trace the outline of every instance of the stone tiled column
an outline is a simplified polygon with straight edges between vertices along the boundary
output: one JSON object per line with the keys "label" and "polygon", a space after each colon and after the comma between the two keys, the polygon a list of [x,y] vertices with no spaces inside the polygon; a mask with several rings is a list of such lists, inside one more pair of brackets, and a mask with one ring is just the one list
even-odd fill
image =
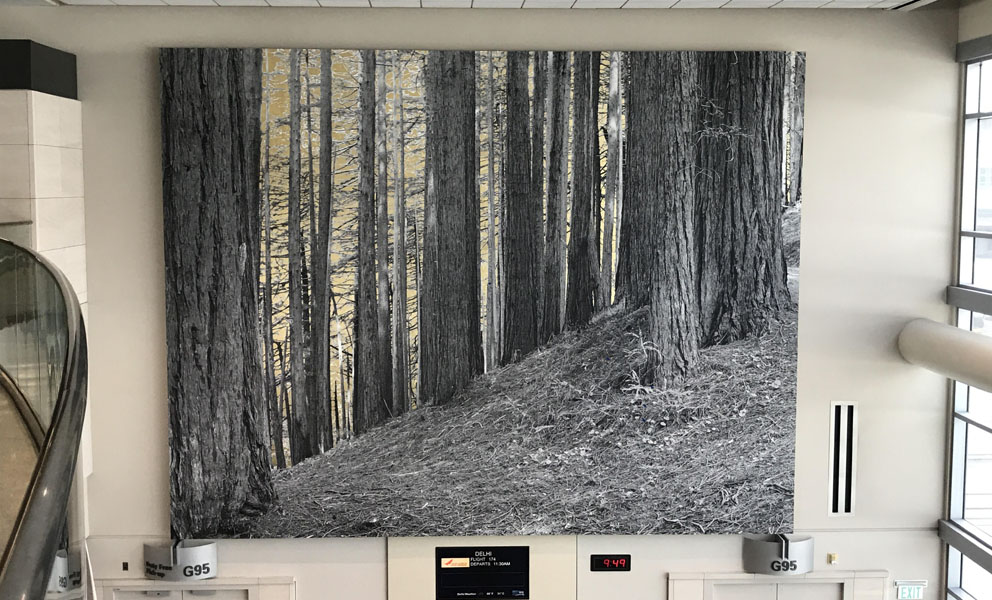
{"label": "stone tiled column", "polygon": [[30,135],[28,101],[29,92],[24,90],[1,90],[0,95],[0,236],[25,246],[33,246],[33,203],[31,199]]}
{"label": "stone tiled column", "polygon": [[80,101],[29,90],[0,90],[0,236],[37,250],[62,270],[70,280],[82,304],[87,302],[82,151],[81,107]]}

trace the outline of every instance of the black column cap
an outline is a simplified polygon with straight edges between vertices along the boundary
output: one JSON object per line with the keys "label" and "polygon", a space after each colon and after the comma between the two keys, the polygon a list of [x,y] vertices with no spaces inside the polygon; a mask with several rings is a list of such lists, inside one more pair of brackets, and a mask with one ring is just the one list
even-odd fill
{"label": "black column cap", "polygon": [[0,89],[32,90],[72,99],[78,99],[77,86],[76,59],[75,55],[28,40],[0,40]]}

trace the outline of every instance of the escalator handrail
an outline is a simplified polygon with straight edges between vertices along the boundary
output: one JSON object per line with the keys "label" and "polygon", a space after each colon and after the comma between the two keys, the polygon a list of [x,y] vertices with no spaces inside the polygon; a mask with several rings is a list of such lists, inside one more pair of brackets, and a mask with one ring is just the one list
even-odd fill
{"label": "escalator handrail", "polygon": [[73,288],[64,274],[39,253],[0,238],[0,245],[7,245],[31,258],[48,272],[59,287],[66,308],[67,343],[65,361],[50,425],[39,453],[37,463],[8,543],[0,561],[0,600],[36,600],[45,596],[53,560],[61,542],[63,526],[67,513],[77,455],[81,437],[87,396],[87,350],[85,330],[79,303]]}

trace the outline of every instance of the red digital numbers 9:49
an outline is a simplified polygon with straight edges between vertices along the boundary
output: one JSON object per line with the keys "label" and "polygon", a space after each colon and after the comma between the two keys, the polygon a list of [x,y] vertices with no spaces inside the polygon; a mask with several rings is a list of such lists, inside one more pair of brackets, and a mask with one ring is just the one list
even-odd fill
{"label": "red digital numbers 9:49", "polygon": [[631,571],[631,566],[630,555],[609,555],[595,554],[591,556],[590,566],[591,564],[591,571]]}

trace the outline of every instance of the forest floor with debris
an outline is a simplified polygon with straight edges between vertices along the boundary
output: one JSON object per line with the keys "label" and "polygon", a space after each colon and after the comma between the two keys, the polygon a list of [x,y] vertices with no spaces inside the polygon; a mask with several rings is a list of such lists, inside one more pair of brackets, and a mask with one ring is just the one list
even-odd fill
{"label": "forest floor with debris", "polygon": [[449,406],[418,409],[274,476],[279,502],[244,533],[245,537],[305,537],[530,534],[650,534],[790,531],[792,527],[797,338],[797,312],[791,311],[765,336],[702,350],[697,372],[679,385],[661,389],[639,384],[635,372],[646,358],[642,336],[647,324],[646,310],[603,315],[582,331],[567,332],[523,360],[478,377]]}
{"label": "forest floor with debris", "polygon": [[585,329],[565,332],[523,360],[478,377],[447,406],[419,408],[316,457],[274,475],[278,501],[269,512],[246,526],[243,537],[417,536],[422,535],[768,533],[792,530],[795,428],[800,210],[792,207],[783,214],[783,239],[793,306],[767,335],[703,349],[696,372],[679,384],[663,389],[641,384],[636,374],[646,361],[647,309],[624,313],[614,308],[600,315]]}

